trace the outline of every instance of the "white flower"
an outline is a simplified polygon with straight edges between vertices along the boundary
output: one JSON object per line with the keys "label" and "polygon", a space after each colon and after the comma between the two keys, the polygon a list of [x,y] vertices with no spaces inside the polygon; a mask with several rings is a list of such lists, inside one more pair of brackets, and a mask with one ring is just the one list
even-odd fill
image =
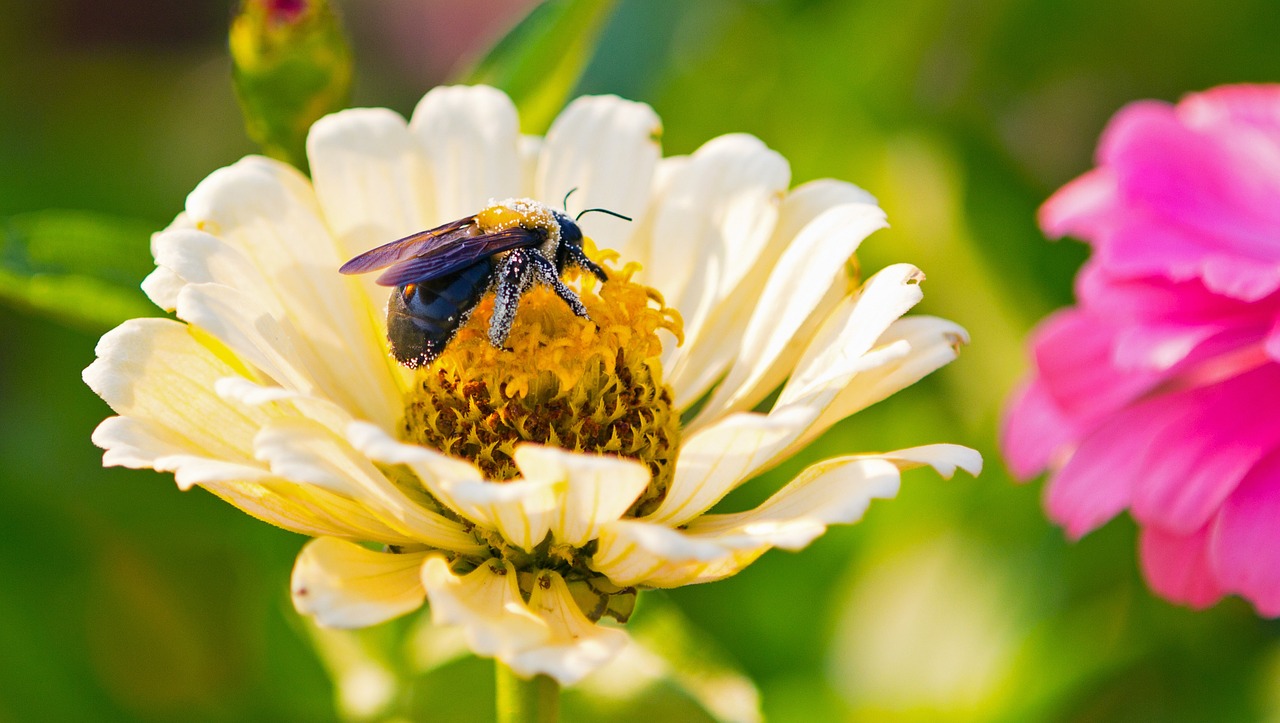
{"label": "white flower", "polygon": [[[921,272],[906,264],[889,267],[854,288],[845,264],[865,236],[886,224],[883,213],[867,193],[846,183],[822,179],[790,190],[787,161],[749,135],[718,137],[687,157],[660,158],[660,121],[648,106],[611,97],[581,98],[567,107],[544,139],[519,135],[515,108],[505,95],[488,87],[448,87],[427,93],[408,123],[388,109],[353,109],[329,116],[312,127],[308,143],[313,180],[280,163],[252,156],[210,175],[189,195],[183,215],[152,240],[157,269],[143,284],[148,296],[179,319],[132,319],[104,336],[84,380],[117,412],[93,434],[107,464],[174,472],[180,488],[199,485],[259,519],[316,538],[302,550],[293,573],[294,604],[326,626],[372,625],[429,603],[434,622],[461,626],[474,652],[499,658],[521,675],[546,674],[570,685],[616,654],[626,633],[597,623],[603,615],[625,619],[636,588],[676,587],[732,576],[771,548],[801,549],[833,524],[857,522],[872,499],[893,497],[903,468],[929,464],[946,476],[959,467],[976,474],[982,462],[973,450],[945,444],[827,460],[807,469],[757,509],[734,514],[706,514],[726,493],[799,450],[837,421],[893,393],[953,359],[966,333],[951,322],[929,317],[898,318],[920,299]],[[631,280],[654,287],[684,319],[684,344],[662,328],[661,355],[645,362],[670,389],[673,466],[657,489],[649,449],[618,456],[503,442],[519,479],[489,481],[476,463],[415,443],[407,405],[426,382],[388,357],[382,318],[388,290],[335,272],[344,260],[381,243],[479,211],[493,198],[530,197],[556,206],[573,187],[575,206],[605,208],[634,217],[633,224],[598,213],[580,223],[596,244],[644,267]],[[750,411],[781,384],[783,389],[767,414]],[[701,401],[697,412],[678,430],[678,413]],[[644,289],[616,270],[618,288]],[[583,338],[632,332],[586,329]],[[505,353],[509,372],[522,364],[516,353]]]}

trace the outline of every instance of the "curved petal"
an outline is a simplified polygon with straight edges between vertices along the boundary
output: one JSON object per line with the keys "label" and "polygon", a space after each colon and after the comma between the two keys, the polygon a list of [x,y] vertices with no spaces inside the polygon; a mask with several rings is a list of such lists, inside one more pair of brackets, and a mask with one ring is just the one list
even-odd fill
{"label": "curved petal", "polygon": [[255,440],[255,452],[258,458],[268,463],[273,473],[287,480],[316,486],[360,501],[390,527],[411,538],[434,547],[463,552],[478,552],[486,549],[458,524],[428,509],[429,501],[408,496],[415,491],[397,487],[364,456],[357,453],[342,440],[320,424],[303,419],[274,420],[264,427]]}
{"label": "curved petal", "polygon": [[865,236],[887,225],[884,212],[873,203],[848,203],[829,209],[804,227],[779,258],[763,288],[749,304],[741,304],[737,307],[751,312],[730,372],[699,415],[700,419],[713,419],[719,414],[751,408],[786,378],[798,359],[804,343],[835,304],[847,285],[845,265]]}
{"label": "curved petal", "polygon": [[195,453],[185,445],[181,436],[148,420],[117,416],[106,418],[92,433],[92,443],[105,450],[102,464],[107,467],[121,466],[133,469],[152,469],[159,472],[173,472],[179,489],[187,490],[196,485],[235,480],[240,481],[252,481],[270,478],[270,472],[258,465],[208,458]]}
{"label": "curved petal", "polygon": [[439,86],[428,92],[418,104],[410,122],[410,129],[423,148],[431,177],[436,180],[436,217],[430,227],[477,213],[488,205],[491,199],[502,199],[519,195],[521,181],[518,118],[515,106],[503,92],[489,86]]}
{"label": "curved petal", "polygon": [[187,199],[187,213],[198,228],[216,236],[240,252],[269,283],[274,300],[265,311],[283,310],[282,326],[293,334],[292,342],[320,390],[357,415],[391,427],[403,412],[397,377],[393,371],[375,317],[357,279],[342,277],[335,271],[342,262],[337,244],[319,215],[319,209],[309,183],[297,171],[281,163],[253,157],[216,171],[199,184]]}
{"label": "curved petal", "polygon": [[[662,204],[656,208],[649,255],[650,272],[646,277],[683,316],[687,345],[693,344],[716,306],[727,298],[754,265],[772,234],[790,177],[790,168],[784,159],[751,135],[733,134],[710,140],[695,152],[670,178]],[[663,360],[664,371],[673,388],[690,387],[679,379],[702,371],[688,366],[687,356],[669,352]]]}
{"label": "curved petal", "polygon": [[546,446],[523,444],[516,448],[514,458],[526,481],[555,484],[563,490],[550,528],[557,542],[579,547],[596,538],[602,526],[620,518],[645,489],[650,479],[650,472],[645,466],[635,461],[612,456],[580,454]]}
{"label": "curved petal", "polygon": [[541,619],[549,633],[549,637],[540,643],[523,649],[510,656],[498,656],[516,673],[526,677],[544,674],[556,679],[562,685],[572,685],[613,658],[628,642],[628,635],[621,630],[593,623],[582,613],[562,577],[553,571],[542,571],[535,580],[528,605],[529,609]]}
{"label": "curved petal", "polygon": [[426,593],[420,580],[422,564],[428,553],[422,552],[395,554],[377,552],[353,543],[324,536],[307,544],[297,558],[291,577],[291,596],[298,613],[311,616],[323,627],[358,628],[380,623],[420,608]]}
{"label": "curved petal", "polygon": [[265,311],[279,318],[284,318],[284,312],[267,282],[244,254],[211,234],[191,228],[165,230],[156,234],[151,242],[157,268],[144,284],[144,289],[157,305],[169,311],[176,309],[178,292],[187,284],[218,283],[235,288],[247,294]]}
{"label": "curved petal", "polygon": [[679,531],[639,520],[626,520],[606,527],[592,565],[618,584],[670,587],[714,581],[735,574],[770,548],[800,550],[826,531],[828,525],[857,523],[873,499],[891,498],[897,494],[901,470],[928,464],[947,477],[960,467],[976,475],[981,471],[981,458],[975,451],[955,445],[931,445],[878,455],[861,455],[831,459],[813,465],[755,509],[740,513],[703,515]]}
{"label": "curved petal", "polygon": [[307,139],[307,150],[315,192],[325,218],[339,243],[340,256],[345,259],[379,245],[434,226],[440,216],[434,209],[435,189],[418,141],[410,132],[407,123],[398,113],[382,108],[357,108],[340,111],[322,118],[311,127]]}
{"label": "curved petal", "polygon": [[1216,581],[1208,556],[1208,528],[1184,535],[1169,532],[1153,526],[1142,528],[1139,544],[1142,569],[1147,582],[1156,593],[1170,600],[1198,609],[1210,607],[1226,593]]}
{"label": "curved petal", "polygon": [[1208,543],[1209,557],[1217,579],[1226,590],[1236,592],[1252,602],[1260,614],[1269,617],[1280,617],[1280,529],[1275,522],[1280,516],[1280,454],[1274,452],[1252,469],[1237,489],[1227,498],[1212,525]]}
{"label": "curved petal", "polygon": [[[119,414],[142,423],[150,440],[146,446],[156,455],[184,454],[204,459],[262,469],[252,456],[253,438],[259,428],[271,418],[265,410],[243,410],[232,407],[212,392],[216,380],[239,373],[197,340],[183,323],[165,319],[137,319],[128,321],[103,336],[96,348],[98,359],[82,372],[85,383]],[[132,442],[104,431],[103,443],[129,443],[140,449],[141,439]],[[131,463],[143,464],[136,455]],[[117,426],[112,432],[125,431]]]}
{"label": "curved petal", "polygon": [[[611,96],[586,96],[572,101],[552,124],[542,145],[535,186],[535,197],[549,204],[556,204],[571,190],[578,189],[571,199],[576,209],[603,208],[634,218],[640,217],[648,209],[654,171],[661,154],[661,120],[648,105]],[[600,248],[621,249],[634,231],[634,224],[603,214],[590,214],[579,221],[585,234],[593,239]]]}
{"label": "curved petal", "polygon": [[289,531],[313,537],[338,537],[354,542],[375,541],[397,545],[420,545],[420,540],[391,527],[362,504],[349,497],[310,484],[299,484],[273,478],[259,482],[232,481],[203,483],[203,487],[213,494],[257,519]]}
{"label": "curved petal", "polygon": [[460,625],[471,650],[480,655],[497,657],[506,660],[517,651],[542,643],[552,637],[547,625],[524,604],[518,585],[517,574],[510,563],[490,560],[465,575],[455,575],[441,556],[431,556],[422,567],[422,582],[429,600],[432,620],[435,625]]}

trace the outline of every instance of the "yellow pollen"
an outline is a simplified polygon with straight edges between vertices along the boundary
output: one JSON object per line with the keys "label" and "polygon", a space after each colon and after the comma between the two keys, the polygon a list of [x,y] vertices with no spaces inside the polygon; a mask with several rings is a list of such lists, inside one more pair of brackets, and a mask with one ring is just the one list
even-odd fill
{"label": "yellow pollen", "polygon": [[[680,421],[670,388],[662,381],[660,333],[670,334],[666,342],[681,341],[681,319],[676,311],[666,307],[657,291],[630,280],[639,265],[628,264],[619,269],[605,266],[610,280],[602,284],[590,274],[569,269],[564,279],[579,295],[592,319],[578,318],[551,289],[537,284],[523,295],[504,351],[490,345],[487,329],[493,309],[492,293],[485,297],[434,364],[417,369],[413,389],[406,395],[402,438],[474,461],[491,480],[509,480],[519,475],[511,457],[518,442],[536,442],[580,452],[610,454],[634,459],[649,466],[652,482],[630,511],[640,515],[656,506],[668,487],[680,439]],[[615,260],[617,254],[596,252],[588,242],[586,251],[600,264]]]}

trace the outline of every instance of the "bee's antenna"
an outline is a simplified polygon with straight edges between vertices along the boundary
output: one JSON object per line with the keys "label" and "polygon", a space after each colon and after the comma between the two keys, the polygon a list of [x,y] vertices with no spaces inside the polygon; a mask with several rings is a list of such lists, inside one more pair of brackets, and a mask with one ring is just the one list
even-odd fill
{"label": "bee's antenna", "polygon": [[632,218],[610,210],[601,208],[592,208],[581,211],[575,218],[575,222],[578,220],[584,215],[591,212],[600,212],[628,221],[633,221]]}
{"label": "bee's antenna", "polygon": [[564,197],[562,204],[565,212],[568,213],[567,203],[569,198],[572,194],[578,190],[578,187],[574,187],[568,191]]}

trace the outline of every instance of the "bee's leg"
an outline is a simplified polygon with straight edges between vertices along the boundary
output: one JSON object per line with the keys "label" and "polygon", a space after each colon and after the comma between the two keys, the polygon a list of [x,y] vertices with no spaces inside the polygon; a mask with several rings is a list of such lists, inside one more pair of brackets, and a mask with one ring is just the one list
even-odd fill
{"label": "bee's leg", "polygon": [[590,259],[585,253],[582,247],[574,244],[561,244],[565,252],[568,262],[585,269],[594,275],[602,282],[608,281],[608,278],[604,270]]}
{"label": "bee's leg", "polygon": [[491,344],[498,349],[508,350],[505,344],[515,318],[521,296],[532,282],[534,272],[533,259],[542,259],[541,254],[531,249],[522,248],[511,251],[499,262],[496,274],[496,283],[494,309],[489,326],[489,339]]}
{"label": "bee's leg", "polygon": [[575,292],[563,283],[558,274],[555,264],[540,254],[534,252],[532,261],[534,272],[538,281],[551,287],[576,315],[591,320],[587,310]]}

